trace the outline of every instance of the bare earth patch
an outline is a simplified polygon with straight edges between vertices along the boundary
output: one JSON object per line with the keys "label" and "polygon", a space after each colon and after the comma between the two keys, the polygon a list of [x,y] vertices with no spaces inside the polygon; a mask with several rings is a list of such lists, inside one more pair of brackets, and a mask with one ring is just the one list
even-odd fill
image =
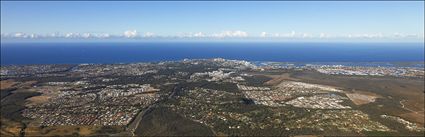
{"label": "bare earth patch", "polygon": [[375,102],[376,98],[378,98],[378,95],[375,95],[371,93],[370,94],[360,93],[346,93],[347,96],[354,104],[359,105],[367,104],[373,102]]}
{"label": "bare earth patch", "polygon": [[281,75],[264,75],[273,79],[271,80],[270,80],[264,83],[266,85],[277,85],[286,80],[292,81],[296,81],[299,80],[291,77],[290,78],[290,74],[289,73],[285,73]]}
{"label": "bare earth patch", "polygon": [[46,127],[44,128],[36,127],[27,127],[25,130],[26,135],[31,136],[57,136],[70,135],[74,136],[76,135],[89,136],[95,134],[96,131],[99,130],[100,127],[94,126],[54,126],[50,127]]}
{"label": "bare earth patch", "polygon": [[414,112],[402,114],[401,113],[400,117],[405,118],[411,120],[413,120],[411,121],[419,124],[422,126],[424,126],[424,111],[420,111],[422,112]]}
{"label": "bare earth patch", "polygon": [[40,96],[36,96],[26,99],[30,102],[26,105],[29,106],[34,106],[45,103],[46,102],[50,99],[48,98],[52,98],[50,96],[42,95]]}
{"label": "bare earth patch", "polygon": [[1,90],[5,89],[10,88],[17,84],[19,82],[15,82],[14,80],[4,80],[0,81],[0,88]]}
{"label": "bare earth patch", "polygon": [[28,81],[26,82],[25,82],[19,85],[21,88],[25,88],[29,89],[33,87],[31,86],[37,83],[37,81]]}
{"label": "bare earth patch", "polygon": [[4,118],[0,118],[1,123],[0,126],[1,124],[0,136],[19,136],[20,131],[22,127],[22,125],[20,123],[8,120]]}
{"label": "bare earth patch", "polygon": [[[399,115],[401,117],[417,123],[422,125],[422,127],[425,123],[424,117],[425,117],[423,109],[421,110],[423,111],[414,111],[413,109],[409,108],[409,106],[411,107],[415,105],[409,105],[411,104],[406,105],[407,103],[411,103],[405,100],[401,100],[403,101],[400,101],[400,103],[405,110],[411,111],[410,113],[406,113]],[[416,108],[415,110],[417,110]]]}
{"label": "bare earth patch", "polygon": [[54,86],[42,86],[40,87],[33,88],[28,90],[31,91],[42,93],[43,94],[39,96],[35,96],[27,99],[25,99],[29,102],[25,105],[28,106],[33,106],[45,103],[51,98],[57,96],[61,88],[62,87]]}

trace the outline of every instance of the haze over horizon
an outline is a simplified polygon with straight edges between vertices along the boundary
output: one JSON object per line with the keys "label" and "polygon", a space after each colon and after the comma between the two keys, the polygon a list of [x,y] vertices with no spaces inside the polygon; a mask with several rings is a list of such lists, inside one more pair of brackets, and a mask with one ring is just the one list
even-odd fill
{"label": "haze over horizon", "polygon": [[339,42],[424,42],[424,2],[335,2],[111,2],[19,2],[1,1],[1,36],[2,42],[45,41],[68,42],[73,41],[141,41],[149,40],[154,41],[180,40],[220,41],[254,41]]}

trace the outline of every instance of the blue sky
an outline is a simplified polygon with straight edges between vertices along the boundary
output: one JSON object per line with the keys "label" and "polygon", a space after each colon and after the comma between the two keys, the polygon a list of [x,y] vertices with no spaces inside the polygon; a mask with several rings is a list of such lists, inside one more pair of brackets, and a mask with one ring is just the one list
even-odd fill
{"label": "blue sky", "polygon": [[[71,33],[79,38],[83,33],[91,34],[104,35],[109,37],[113,36],[144,37],[152,36],[211,37],[273,37],[274,39],[283,38],[289,39],[294,38],[317,39],[321,38],[344,39],[352,38],[365,39],[380,39],[389,40],[396,39],[402,41],[423,41],[424,29],[424,1],[408,2],[392,2],[388,1],[380,2],[347,2],[327,2],[321,1],[311,2],[190,2],[80,2],[7,2],[1,1],[1,29],[2,37],[34,34],[39,35],[47,35],[51,33],[58,33],[64,35]],[[18,35],[15,33],[23,33]]]}

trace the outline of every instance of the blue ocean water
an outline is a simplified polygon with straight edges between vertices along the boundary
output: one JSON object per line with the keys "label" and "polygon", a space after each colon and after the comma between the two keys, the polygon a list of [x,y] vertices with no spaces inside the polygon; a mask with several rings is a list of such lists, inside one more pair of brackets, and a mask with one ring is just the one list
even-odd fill
{"label": "blue ocean water", "polygon": [[239,43],[235,42],[223,43],[214,42],[206,43],[195,42],[191,43],[177,42],[155,42],[150,43],[1,43],[1,65],[22,64],[68,64],[91,63],[123,63],[180,60],[187,58],[191,59],[208,58],[217,58],[236,59],[252,61],[300,62],[383,62],[406,61],[424,61],[424,43],[270,43],[262,43],[258,42],[248,43]]}

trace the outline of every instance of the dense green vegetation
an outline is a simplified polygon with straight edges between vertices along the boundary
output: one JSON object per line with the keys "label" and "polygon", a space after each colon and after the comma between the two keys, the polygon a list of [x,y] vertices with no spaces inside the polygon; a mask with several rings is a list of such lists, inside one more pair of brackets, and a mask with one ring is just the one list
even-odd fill
{"label": "dense green vegetation", "polygon": [[135,133],[139,136],[214,136],[213,132],[206,126],[196,122],[190,120],[183,117],[176,113],[165,108],[155,108],[150,112],[146,114],[141,122],[142,124],[139,125]]}
{"label": "dense green vegetation", "polygon": [[25,107],[25,99],[29,98],[30,97],[40,95],[40,93],[36,92],[34,92],[18,90],[19,91],[16,91],[10,95],[2,99],[1,104],[1,115],[4,119],[5,118],[16,121],[23,121],[21,120],[25,118],[21,116],[20,111],[24,109]]}

